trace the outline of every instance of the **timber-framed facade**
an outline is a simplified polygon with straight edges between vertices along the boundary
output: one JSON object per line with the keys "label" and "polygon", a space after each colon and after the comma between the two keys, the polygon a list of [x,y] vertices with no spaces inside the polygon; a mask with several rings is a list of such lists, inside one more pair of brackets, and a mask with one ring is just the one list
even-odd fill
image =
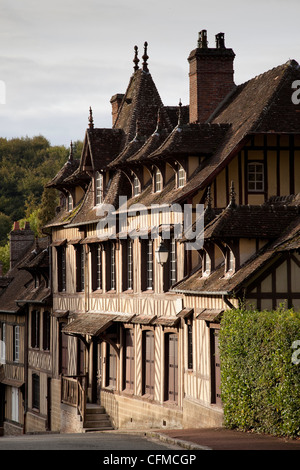
{"label": "timber-framed facade", "polygon": [[[300,79],[299,64],[291,60],[236,87],[234,81],[234,51],[226,46],[223,32],[216,35],[216,47],[208,48],[206,30],[199,33],[198,45],[189,55],[190,101],[188,105],[164,106],[148,68],[148,43],[144,45],[143,63],[139,68],[138,50],[135,46],[134,69],[125,92],[112,96],[112,129],[96,128],[91,108],[80,161],[74,159],[71,145],[69,160],[47,186],[56,188],[61,196],[56,216],[44,229],[50,234],[52,313],[52,394],[60,403],[60,428],[62,432],[82,432],[91,425],[88,413],[92,405],[104,407],[114,428],[189,427],[221,426],[223,420],[218,343],[221,316],[224,310],[250,305],[258,309],[275,309],[283,303],[290,308],[300,309],[299,267],[300,119],[299,107],[292,102],[292,84]],[[196,210],[200,204],[204,207],[204,223],[200,231],[204,243],[187,250],[188,245],[198,240],[177,232],[185,206],[192,210],[191,227],[197,227]],[[114,234],[106,216],[112,207]],[[37,368],[37,355],[29,348],[33,366]],[[159,249],[168,254],[167,259],[156,258]],[[35,309],[31,306],[28,321],[33,322]]]}

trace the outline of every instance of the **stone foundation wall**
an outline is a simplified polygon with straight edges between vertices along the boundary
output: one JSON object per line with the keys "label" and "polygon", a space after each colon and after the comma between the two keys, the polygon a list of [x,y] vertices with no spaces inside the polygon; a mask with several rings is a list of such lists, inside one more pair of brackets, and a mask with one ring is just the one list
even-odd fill
{"label": "stone foundation wall", "polygon": [[77,411],[77,407],[68,406],[70,405],[61,404],[61,433],[82,433],[83,431],[83,424],[81,420],[81,418]]}
{"label": "stone foundation wall", "polygon": [[192,399],[186,398],[183,401],[183,415],[182,428],[193,428],[216,427],[223,427],[223,409],[218,407],[214,405],[209,406],[198,402]]}
{"label": "stone foundation wall", "polygon": [[101,405],[105,407],[106,413],[110,416],[113,426],[117,429],[140,429],[163,428],[180,428],[182,421],[182,412],[177,406],[167,405],[162,405],[148,401],[122,395],[116,395],[110,392],[102,391],[101,394]]}
{"label": "stone foundation wall", "polygon": [[46,430],[47,422],[46,418],[41,417],[33,413],[29,412],[27,412],[26,416],[25,427],[25,431],[26,433],[35,432],[45,432]]}
{"label": "stone foundation wall", "polygon": [[61,432],[61,380],[59,379],[52,379],[51,382],[51,431]]}

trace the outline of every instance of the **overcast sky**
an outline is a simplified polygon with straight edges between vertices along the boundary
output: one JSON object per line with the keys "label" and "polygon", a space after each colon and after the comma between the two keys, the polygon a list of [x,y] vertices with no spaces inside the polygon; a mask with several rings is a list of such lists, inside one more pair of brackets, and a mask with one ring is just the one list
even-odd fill
{"label": "overcast sky", "polygon": [[[71,140],[83,140],[88,123],[89,106],[93,109],[95,127],[111,127],[111,111],[110,98],[114,93],[125,93],[133,68],[134,45],[138,45],[140,60],[143,54],[143,43],[148,41],[149,69],[165,105],[177,105],[180,98],[183,104],[188,104],[188,54],[197,46],[198,32],[203,29],[207,30],[209,46],[214,47],[216,33],[225,32],[225,45],[232,48],[236,54],[235,65],[235,83],[239,84],[290,59],[300,61],[300,0],[210,0],[50,0],[0,0],[0,84],[6,88],[5,104],[0,103],[0,136],[10,138],[43,134],[54,145],[69,145]],[[4,91],[0,85],[0,101]]]}

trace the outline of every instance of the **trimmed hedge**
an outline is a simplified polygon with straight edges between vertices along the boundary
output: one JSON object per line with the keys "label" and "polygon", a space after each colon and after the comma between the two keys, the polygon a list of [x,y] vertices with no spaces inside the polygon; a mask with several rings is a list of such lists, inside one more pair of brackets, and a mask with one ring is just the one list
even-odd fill
{"label": "trimmed hedge", "polygon": [[225,312],[221,321],[219,340],[221,367],[221,394],[224,410],[224,420],[227,427],[266,433],[282,436],[300,436],[300,312],[281,308],[275,311],[267,311],[231,310]]}

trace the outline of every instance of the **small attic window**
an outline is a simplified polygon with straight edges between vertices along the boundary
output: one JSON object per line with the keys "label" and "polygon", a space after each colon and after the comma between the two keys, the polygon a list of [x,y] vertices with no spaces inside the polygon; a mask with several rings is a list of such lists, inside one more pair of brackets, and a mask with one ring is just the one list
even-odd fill
{"label": "small attic window", "polygon": [[235,271],[235,257],[233,252],[228,246],[226,253],[225,267],[226,271],[226,275],[232,275]]}
{"label": "small attic window", "polygon": [[162,190],[163,184],[162,174],[160,170],[157,168],[156,167],[154,174],[154,192],[159,192]]}
{"label": "small attic window", "polygon": [[95,183],[95,199],[96,205],[102,204],[103,202],[103,174],[98,171],[96,172]]}
{"label": "small attic window", "polygon": [[178,166],[177,175],[177,188],[181,188],[182,187],[185,185],[186,175],[185,171],[182,165],[180,165]]}
{"label": "small attic window", "polygon": [[202,263],[202,276],[205,277],[209,276],[211,273],[211,259],[209,255],[206,251],[203,252]]}
{"label": "small attic window", "polygon": [[250,162],[248,165],[248,191],[253,192],[260,192],[264,191],[264,164],[259,162]]}
{"label": "small attic window", "polygon": [[136,196],[140,194],[141,190],[141,186],[139,178],[135,175],[134,174],[133,185],[133,196]]}
{"label": "small attic window", "polygon": [[73,209],[73,198],[70,192],[69,192],[67,196],[67,200],[66,201],[67,205],[67,209],[70,213]]}

